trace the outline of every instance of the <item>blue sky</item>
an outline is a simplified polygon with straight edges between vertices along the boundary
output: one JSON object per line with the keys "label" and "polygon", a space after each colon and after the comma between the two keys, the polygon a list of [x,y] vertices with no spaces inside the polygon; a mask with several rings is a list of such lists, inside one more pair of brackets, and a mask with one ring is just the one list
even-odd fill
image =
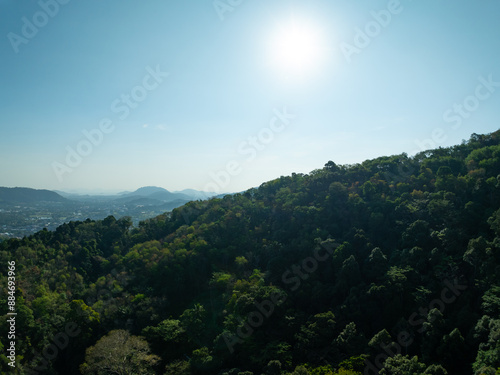
{"label": "blue sky", "polygon": [[21,186],[62,190],[93,189],[121,191],[151,184],[173,190],[192,188],[201,190],[240,191],[292,172],[308,173],[331,160],[339,164],[351,164],[379,156],[402,153],[413,154],[424,149],[457,144],[474,133],[487,133],[499,129],[500,123],[500,47],[500,1],[353,1],[349,0],[267,1],[230,0],[212,1],[51,0],[31,1],[0,0],[0,186]]}

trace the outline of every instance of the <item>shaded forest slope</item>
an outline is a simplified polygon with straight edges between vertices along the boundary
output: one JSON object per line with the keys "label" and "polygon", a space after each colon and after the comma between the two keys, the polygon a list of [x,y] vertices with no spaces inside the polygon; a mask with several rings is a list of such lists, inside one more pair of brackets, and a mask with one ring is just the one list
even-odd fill
{"label": "shaded forest slope", "polygon": [[[426,151],[409,158],[406,154],[378,158],[353,165],[338,165],[329,161],[321,170],[274,179],[246,192],[206,201],[193,201],[169,213],[141,223],[136,229],[127,218],[66,223],[53,232],[43,231],[25,239],[0,242],[0,262],[16,261],[17,335],[18,372],[33,368],[52,338],[69,322],[75,322],[80,332],[46,364],[52,373],[92,373],[101,360],[86,349],[103,341],[125,330],[151,351],[149,356],[129,360],[129,365],[167,374],[353,374],[357,373],[414,374],[495,374],[500,362],[500,131],[486,135],[473,134],[470,140],[453,147]],[[3,296],[0,307],[7,314],[7,277],[2,271]],[[0,325],[3,346],[8,327],[3,318]],[[8,360],[2,355],[2,366],[6,372]]]}

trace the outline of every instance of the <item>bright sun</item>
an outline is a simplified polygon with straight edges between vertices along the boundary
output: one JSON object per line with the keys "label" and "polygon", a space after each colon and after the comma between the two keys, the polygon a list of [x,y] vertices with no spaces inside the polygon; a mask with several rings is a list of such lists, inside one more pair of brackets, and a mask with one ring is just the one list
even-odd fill
{"label": "bright sun", "polygon": [[304,22],[300,22],[293,18],[286,24],[279,27],[272,38],[269,45],[271,51],[269,51],[271,63],[275,69],[282,73],[287,77],[294,76],[302,76],[310,73],[317,68],[322,58],[322,39],[318,29]]}

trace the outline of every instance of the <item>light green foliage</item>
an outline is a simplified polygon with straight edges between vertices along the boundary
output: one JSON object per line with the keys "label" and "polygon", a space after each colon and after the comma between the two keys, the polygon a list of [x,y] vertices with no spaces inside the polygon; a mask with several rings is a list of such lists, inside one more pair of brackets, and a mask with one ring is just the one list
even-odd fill
{"label": "light green foliage", "polygon": [[248,260],[243,256],[239,256],[235,258],[235,264],[239,267],[243,268],[247,263],[248,265]]}
{"label": "light green foliage", "polygon": [[95,346],[90,347],[86,351],[85,361],[80,367],[82,374],[95,375],[109,375],[113,374],[122,375],[142,375],[155,374],[154,367],[161,360],[158,356],[151,354],[148,344],[145,340],[140,337],[132,336],[126,331],[122,330],[112,331],[97,342]]}

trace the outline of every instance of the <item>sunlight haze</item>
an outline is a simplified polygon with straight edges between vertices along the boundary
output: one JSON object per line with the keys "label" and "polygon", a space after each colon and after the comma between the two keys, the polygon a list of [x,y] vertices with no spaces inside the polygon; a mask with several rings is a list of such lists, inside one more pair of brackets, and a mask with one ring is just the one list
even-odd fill
{"label": "sunlight haze", "polygon": [[[22,186],[60,190],[83,189],[132,190],[142,186],[160,186],[170,190],[218,188],[220,192],[241,191],[277,177],[295,172],[308,173],[332,160],[339,164],[350,164],[383,155],[404,153],[414,154],[425,149],[448,146],[469,138],[472,133],[489,133],[499,128],[500,80],[499,2],[443,1],[376,1],[366,2],[314,0],[308,1],[239,2],[236,6],[225,2],[105,1],[60,1],[54,6],[43,5],[50,2],[23,2],[8,0],[0,2],[0,102],[0,186]],[[287,121],[275,120],[275,130],[271,127],[277,112],[288,112]]]}

